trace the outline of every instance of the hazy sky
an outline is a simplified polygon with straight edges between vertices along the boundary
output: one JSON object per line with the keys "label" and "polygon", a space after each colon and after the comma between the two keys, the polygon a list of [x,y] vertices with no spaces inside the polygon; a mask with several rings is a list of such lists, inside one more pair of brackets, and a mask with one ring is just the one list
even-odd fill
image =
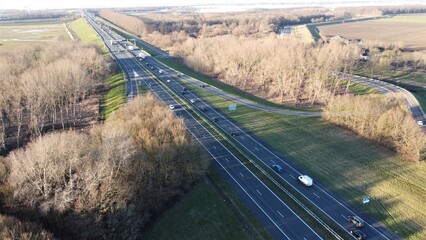
{"label": "hazy sky", "polygon": [[[302,4],[307,2],[311,3],[326,4],[331,2],[336,3],[356,2],[357,0],[178,0],[179,1],[173,0],[0,0],[0,9],[30,9],[63,8],[84,8],[93,7],[100,8],[115,7],[158,6],[168,6],[189,5],[212,4],[237,4],[241,3],[248,4],[269,3],[267,4],[278,3],[289,3]],[[376,2],[388,3],[396,4],[397,2],[402,3],[409,3],[416,4],[421,3],[426,4],[426,0],[409,0],[405,1],[401,0],[381,0],[377,1],[369,0],[358,0],[362,2],[368,2],[372,3]]]}

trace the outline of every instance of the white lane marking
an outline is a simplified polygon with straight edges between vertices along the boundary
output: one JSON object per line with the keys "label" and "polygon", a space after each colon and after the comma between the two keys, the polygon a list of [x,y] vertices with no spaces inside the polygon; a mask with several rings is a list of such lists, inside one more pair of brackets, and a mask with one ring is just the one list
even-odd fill
{"label": "white lane marking", "polygon": [[257,189],[255,190],[261,195],[262,195],[260,191]]}
{"label": "white lane marking", "polygon": [[293,179],[297,179],[292,175],[290,173],[290,177],[292,177]]}
{"label": "white lane marking", "polygon": [[319,198],[321,197],[316,194],[317,193],[312,193],[317,197]]}
{"label": "white lane marking", "polygon": [[277,213],[283,218],[285,217],[280,213],[281,212],[277,210]]}
{"label": "white lane marking", "polygon": [[229,159],[227,158],[224,159],[228,162],[229,162]]}
{"label": "white lane marking", "polygon": [[214,149],[217,149],[216,146],[213,146]]}
{"label": "white lane marking", "polygon": [[240,171],[239,173],[243,178],[244,176]]}
{"label": "white lane marking", "polygon": [[257,151],[258,151],[260,150],[256,147],[253,148]]}

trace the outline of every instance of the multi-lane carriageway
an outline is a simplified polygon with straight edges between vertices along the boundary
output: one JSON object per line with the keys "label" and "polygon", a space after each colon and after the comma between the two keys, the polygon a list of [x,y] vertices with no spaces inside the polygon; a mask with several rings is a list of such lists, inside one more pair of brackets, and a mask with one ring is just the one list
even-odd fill
{"label": "multi-lane carriageway", "polygon": [[[119,44],[115,45],[108,44],[111,39],[115,40],[121,38],[113,33],[107,33],[91,20],[88,19],[107,44],[111,52],[126,74],[128,81],[127,87],[129,100],[138,94],[137,83],[143,84],[145,88],[150,90],[162,101],[167,105],[178,106],[174,111],[176,115],[184,119],[187,127],[191,133],[207,150],[239,194],[259,219],[264,223],[271,234],[278,239],[316,239],[320,238],[314,231],[283,202],[261,181],[187,111],[178,102],[163,86],[165,84],[175,95],[185,100],[195,108],[205,109],[204,116],[212,120],[216,119],[215,124],[225,132],[230,133],[236,133],[234,139],[237,143],[263,163],[266,168],[275,163],[281,164],[285,170],[285,174],[276,175],[284,181],[339,226],[347,231],[351,226],[346,219],[348,215],[356,215],[357,210],[316,181],[312,187],[308,188],[302,185],[297,181],[297,177],[303,173],[290,163],[283,157],[278,155],[254,136],[247,133],[237,124],[228,119],[225,115],[200,97],[190,91],[182,95],[183,86],[179,81],[192,80],[187,76],[183,76],[172,70],[150,57],[145,58],[142,62],[134,59],[134,55],[124,50],[126,48]],[[359,215],[367,222],[363,230],[369,239],[399,239],[383,226],[364,214]],[[149,72],[144,64],[155,67],[156,71]],[[152,73],[164,83],[160,84],[153,78]],[[195,103],[190,103],[189,99],[196,99]],[[159,74],[158,69],[162,69],[163,73]]]}

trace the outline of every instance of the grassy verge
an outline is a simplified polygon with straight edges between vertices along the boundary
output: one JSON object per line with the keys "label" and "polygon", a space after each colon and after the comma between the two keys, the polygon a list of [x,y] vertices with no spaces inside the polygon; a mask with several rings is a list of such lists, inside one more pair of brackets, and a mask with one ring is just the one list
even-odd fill
{"label": "grassy verge", "polygon": [[187,240],[196,239],[214,240],[239,239],[271,239],[267,232],[258,223],[247,208],[243,206],[238,198],[232,191],[228,185],[223,181],[214,168],[211,168],[206,177],[203,177],[199,183],[174,206],[166,212],[151,226],[147,230],[145,234],[146,239],[157,240],[176,240],[183,239]]}
{"label": "grassy verge", "polygon": [[101,47],[103,54],[108,53],[108,51],[106,47],[103,42],[97,34],[95,30],[88,24],[84,18],[79,18],[69,24],[69,27],[81,41],[89,43],[94,43]]}
{"label": "grassy verge", "polygon": [[105,81],[107,86],[107,90],[105,92],[102,97],[101,106],[101,115],[102,119],[106,119],[113,111],[117,110],[120,106],[126,102],[126,98],[125,79],[123,73],[119,73],[109,77]]}
{"label": "grassy verge", "polygon": [[[379,220],[406,239],[425,239],[426,231],[423,227],[426,223],[426,207],[423,203],[426,192],[426,162],[410,163],[397,156],[391,151],[374,144],[338,127],[329,124],[317,118],[287,116],[259,111],[243,106],[239,106],[237,111],[230,112],[226,109],[231,102],[211,94],[199,88],[191,89],[204,96],[215,106],[261,138],[265,142],[289,158],[308,173],[338,193],[352,203]],[[372,196],[375,201],[369,205],[363,207],[360,203],[364,196]]]}

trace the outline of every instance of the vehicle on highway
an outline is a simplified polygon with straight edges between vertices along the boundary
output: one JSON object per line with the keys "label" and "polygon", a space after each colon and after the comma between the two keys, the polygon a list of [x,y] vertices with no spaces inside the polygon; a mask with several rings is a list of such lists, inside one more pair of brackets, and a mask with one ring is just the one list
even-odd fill
{"label": "vehicle on highway", "polygon": [[163,72],[164,71],[160,69],[159,72],[159,74],[162,74]]}
{"label": "vehicle on highway", "polygon": [[421,126],[425,125],[424,124],[423,121],[419,120],[418,122],[417,120],[417,124]]}
{"label": "vehicle on highway", "polygon": [[175,110],[175,106],[173,105],[169,105],[169,108],[173,110],[174,108]]}
{"label": "vehicle on highway", "polygon": [[153,66],[150,67],[152,71],[154,68]]}
{"label": "vehicle on highway", "polygon": [[147,67],[149,64],[148,62],[145,63]]}
{"label": "vehicle on highway", "polygon": [[303,183],[306,186],[312,186],[313,184],[313,179],[306,175],[302,175],[298,177],[299,181]]}
{"label": "vehicle on highway", "polygon": [[190,101],[191,103],[195,103],[196,101],[196,99],[191,99]]}
{"label": "vehicle on highway", "polygon": [[237,135],[237,133],[236,132],[232,132],[230,133],[231,137],[236,137]]}
{"label": "vehicle on highway", "polygon": [[216,122],[220,121],[219,120],[219,118],[217,117],[213,117],[213,121]]}
{"label": "vehicle on highway", "polygon": [[354,215],[352,216],[348,216],[348,221],[352,223],[357,227],[360,228],[364,226],[364,221],[359,217]]}
{"label": "vehicle on highway", "polygon": [[283,168],[279,165],[277,164],[273,164],[272,167],[277,173],[282,173],[283,172]]}
{"label": "vehicle on highway", "polygon": [[365,240],[366,238],[366,236],[361,230],[357,229],[353,228],[355,229],[351,229],[350,228],[349,233],[353,236],[358,240]]}
{"label": "vehicle on highway", "polygon": [[199,109],[203,112],[206,112],[207,110],[207,108],[206,107],[202,107]]}
{"label": "vehicle on highway", "polygon": [[181,93],[183,96],[186,92],[182,90]]}
{"label": "vehicle on highway", "polygon": [[168,83],[170,83],[172,81],[168,79],[167,82]]}

